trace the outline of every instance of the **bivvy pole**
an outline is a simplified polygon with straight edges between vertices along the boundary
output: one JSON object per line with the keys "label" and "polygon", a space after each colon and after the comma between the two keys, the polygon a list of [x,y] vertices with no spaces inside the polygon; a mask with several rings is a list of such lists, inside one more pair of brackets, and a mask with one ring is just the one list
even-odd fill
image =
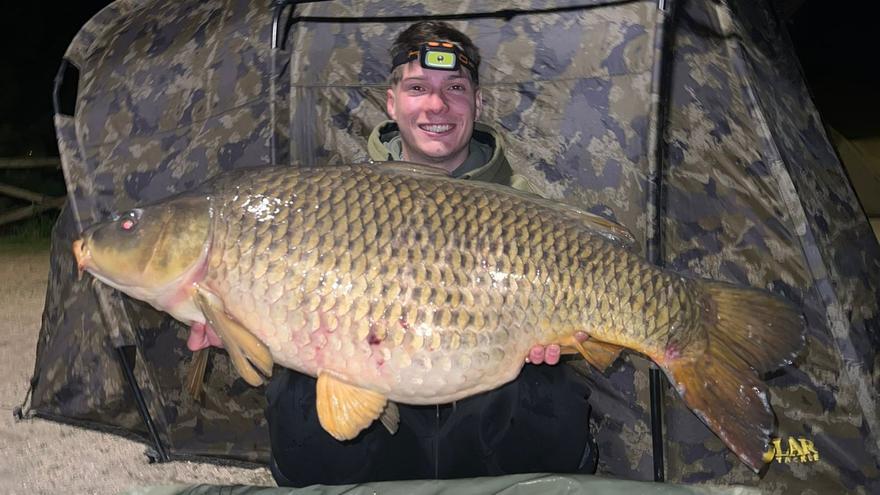
{"label": "bivvy pole", "polygon": [[[655,125],[649,129],[648,144],[649,148],[648,165],[646,258],[652,263],[658,266],[664,266],[663,235],[664,196],[663,191],[664,163],[666,152],[665,130],[668,118],[668,111],[667,107],[671,82],[672,52],[674,39],[674,0],[658,0],[658,20],[656,32],[657,43],[659,43],[658,58],[654,65],[654,72],[652,80],[652,112],[655,117]],[[652,448],[653,456],[653,476],[655,481],[665,481],[663,422],[662,417],[662,405],[664,378],[657,366],[652,363],[649,373]]]}

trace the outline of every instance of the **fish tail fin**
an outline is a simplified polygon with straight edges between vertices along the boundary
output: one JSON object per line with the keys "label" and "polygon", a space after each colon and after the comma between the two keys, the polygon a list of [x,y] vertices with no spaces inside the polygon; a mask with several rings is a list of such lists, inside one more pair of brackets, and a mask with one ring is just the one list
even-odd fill
{"label": "fish tail fin", "polygon": [[763,291],[740,288],[721,283],[709,282],[702,286],[710,301],[701,322],[707,336],[707,348],[694,356],[668,357],[664,365],[671,380],[686,403],[697,415],[740,459],[757,473],[766,463],[764,459],[775,424],[775,417],[770,407],[767,388],[760,375],[791,362],[804,345],[803,321],[799,312],[785,300]]}
{"label": "fish tail fin", "polygon": [[787,300],[768,292],[756,289],[738,287],[719,282],[707,282],[703,287],[710,297],[715,309],[713,319],[705,322],[710,341],[717,341],[754,369],[760,375],[791,363],[805,345],[804,322],[802,314]]}

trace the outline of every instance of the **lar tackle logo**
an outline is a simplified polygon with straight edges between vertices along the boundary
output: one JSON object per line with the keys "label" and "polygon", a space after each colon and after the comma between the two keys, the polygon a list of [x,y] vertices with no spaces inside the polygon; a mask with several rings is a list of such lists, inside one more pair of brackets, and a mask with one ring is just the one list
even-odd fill
{"label": "lar tackle logo", "polygon": [[819,460],[819,454],[813,442],[805,438],[785,437],[772,439],[769,449],[764,455],[764,461],[767,462],[775,461],[781,463],[802,462],[800,463],[815,462]]}

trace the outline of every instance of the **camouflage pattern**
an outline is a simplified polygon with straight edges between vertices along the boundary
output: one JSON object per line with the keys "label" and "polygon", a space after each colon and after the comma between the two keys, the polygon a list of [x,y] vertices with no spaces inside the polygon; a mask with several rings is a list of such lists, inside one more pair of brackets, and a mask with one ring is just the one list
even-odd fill
{"label": "camouflage pattern", "polygon": [[690,418],[677,407],[668,411],[669,470],[679,473],[681,481],[723,480],[757,485],[771,492],[802,493],[875,493],[878,489],[878,412],[876,408],[878,307],[877,298],[880,253],[841,166],[827,140],[782,29],[766,6],[735,4],[716,6],[707,2],[683,2],[675,40],[667,156],[666,259],[673,269],[775,290],[803,306],[809,327],[807,350],[796,365],[770,380],[780,437],[771,466],[762,481],[730,464],[706,435],[696,434]]}
{"label": "camouflage pattern", "polygon": [[[538,11],[510,17],[452,18],[482,49],[483,120],[507,133],[507,155],[515,171],[526,176],[546,196],[564,200],[620,221],[644,244],[649,238],[648,180],[660,145],[663,170],[663,252],[666,266],[675,270],[772,290],[803,306],[810,327],[807,350],[797,363],[770,378],[772,402],[779,417],[780,437],[765,477],[753,475],[667,389],[665,405],[666,473],[668,481],[748,484],[768,493],[880,493],[880,454],[876,392],[880,383],[880,307],[880,251],[808,95],[790,46],[768,2],[675,1],[673,22],[651,1],[335,1],[298,5],[284,48],[269,49],[272,10],[269,2],[120,0],[98,14],[77,36],[66,55],[81,71],[76,116],[55,118],[71,201],[84,225],[143,200],[161,199],[223,169],[270,163],[314,165],[366,159],[366,139],[373,126],[384,119],[384,96],[391,39],[416,16],[479,13],[518,8]],[[78,283],[68,254],[76,217],[66,213],[56,233],[51,279],[35,377],[34,409],[38,414],[73,417],[139,428],[113,358],[104,354],[113,331],[104,326],[88,278]],[[193,404],[180,393],[186,359],[183,327],[175,332],[134,331],[138,359],[135,368],[154,417],[172,451],[264,459],[261,392],[234,379],[224,353],[214,351],[205,404]],[[593,381],[594,432],[600,445],[600,473],[643,481],[652,477],[646,361],[628,356],[605,375],[585,369]],[[126,302],[134,329],[175,325],[133,302]],[[658,91],[661,62],[671,64],[671,88],[665,100]],[[673,51],[664,46],[663,29],[672,29]],[[658,127],[659,110],[669,113]]]}
{"label": "camouflage pattern", "polygon": [[[191,354],[185,347],[187,328],[145,305],[126,299],[122,309],[128,318],[119,316],[119,295],[93,286],[89,276],[77,283],[76,266],[68,248],[80,229],[115,211],[192,188],[220,170],[269,163],[273,154],[272,95],[271,8],[255,8],[250,2],[167,2],[159,4],[121,1],[108,6],[85,25],[65,55],[80,71],[76,116],[55,116],[56,132],[71,200],[53,236],[52,270],[36,369],[32,408],[34,414],[117,426],[147,435],[113,349],[119,344],[137,349],[134,371],[163,444],[172,455],[207,455],[261,462],[269,460],[263,392],[240,381],[224,353],[213,353],[203,397],[197,403],[181,389]],[[109,311],[101,311],[100,297],[111,298]],[[105,315],[116,322],[108,325]]]}

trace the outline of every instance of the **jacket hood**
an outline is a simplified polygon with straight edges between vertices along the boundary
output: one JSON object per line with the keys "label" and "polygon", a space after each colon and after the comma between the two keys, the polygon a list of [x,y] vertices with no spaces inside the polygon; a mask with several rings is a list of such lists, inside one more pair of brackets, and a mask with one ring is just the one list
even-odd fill
{"label": "jacket hood", "polygon": [[[477,122],[474,126],[474,131],[469,146],[469,154],[465,162],[452,172],[453,176],[459,178],[509,184],[512,173],[503,151],[504,142],[502,136],[493,128],[485,124]],[[370,158],[377,161],[402,160],[402,141],[397,123],[389,119],[375,127],[368,138],[368,150]]]}

